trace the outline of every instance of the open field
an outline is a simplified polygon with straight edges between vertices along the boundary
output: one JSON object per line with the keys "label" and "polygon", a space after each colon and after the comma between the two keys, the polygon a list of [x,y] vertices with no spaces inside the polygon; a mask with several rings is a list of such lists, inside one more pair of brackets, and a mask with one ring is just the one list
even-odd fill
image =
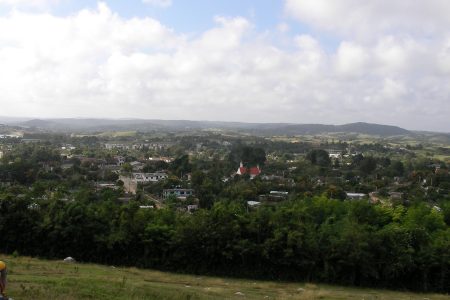
{"label": "open field", "polygon": [[114,138],[123,137],[132,137],[136,136],[137,132],[135,131],[115,131],[113,132],[104,132],[100,134],[99,134],[96,136],[103,137],[110,137]]}
{"label": "open field", "polygon": [[9,278],[8,295],[16,300],[25,299],[59,299],[63,300],[86,299],[250,299],[361,299],[369,300],[374,299],[437,300],[450,299],[449,295],[421,294],[370,289],[360,289],[305,283],[288,283],[233,279],[183,275],[131,268],[119,268],[89,264],[74,264],[57,261],[48,261],[25,257],[14,258],[10,256],[0,256],[9,265]]}

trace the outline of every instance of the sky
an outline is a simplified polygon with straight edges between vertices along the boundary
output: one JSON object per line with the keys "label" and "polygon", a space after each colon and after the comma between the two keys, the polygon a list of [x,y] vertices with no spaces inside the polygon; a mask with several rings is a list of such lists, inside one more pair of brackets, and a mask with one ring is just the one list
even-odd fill
{"label": "sky", "polygon": [[217,121],[310,123],[337,124],[364,122],[397,125],[408,129],[450,132],[450,0],[375,0],[371,1],[349,0],[130,0],[101,1],[81,0],[0,0],[0,116],[52,118],[75,117],[210,120]]}

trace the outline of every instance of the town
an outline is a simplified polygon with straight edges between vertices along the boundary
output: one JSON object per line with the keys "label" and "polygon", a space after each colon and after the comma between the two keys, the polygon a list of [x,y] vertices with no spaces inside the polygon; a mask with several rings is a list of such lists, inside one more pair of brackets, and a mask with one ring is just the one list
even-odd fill
{"label": "town", "polygon": [[[212,129],[126,131],[52,131],[31,127],[3,125],[0,141],[0,234],[5,242],[0,245],[0,252],[54,258],[70,256],[85,262],[127,265],[173,271],[266,278],[278,273],[277,280],[310,280],[328,283],[397,288],[403,286],[413,290],[430,291],[447,291],[446,278],[450,273],[449,263],[441,260],[450,248],[448,236],[450,220],[450,149],[447,135],[410,132],[404,135],[381,135],[353,132],[286,135],[250,134],[244,130]],[[45,245],[38,241],[45,237]]]}
{"label": "town", "polygon": [[[324,195],[328,198],[343,200],[365,200],[372,204],[391,205],[399,204],[406,205],[420,201],[440,210],[439,203],[449,197],[450,187],[448,161],[425,156],[423,145],[400,145],[374,140],[368,144],[323,138],[314,141],[298,137],[284,140],[271,137],[228,135],[211,132],[200,132],[179,136],[172,133],[157,137],[144,133],[136,133],[123,137],[62,135],[54,134],[29,134],[24,137],[5,135],[0,139],[0,173],[2,190],[22,189],[21,197],[30,197],[38,207],[41,201],[55,200],[75,201],[80,194],[87,193],[93,198],[115,200],[122,203],[137,202],[141,208],[158,209],[169,206],[181,211],[191,212],[199,208],[211,208],[218,199],[233,200],[253,209],[262,205],[276,205],[286,201],[294,201],[309,197]],[[441,147],[440,151],[448,155],[449,149]]]}

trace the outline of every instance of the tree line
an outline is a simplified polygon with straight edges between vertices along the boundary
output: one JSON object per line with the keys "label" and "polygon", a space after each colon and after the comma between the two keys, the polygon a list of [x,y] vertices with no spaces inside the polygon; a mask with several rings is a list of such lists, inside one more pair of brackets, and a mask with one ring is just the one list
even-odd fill
{"label": "tree line", "polygon": [[421,202],[409,207],[401,205],[387,206],[370,204],[365,201],[344,201],[329,199],[324,196],[296,199],[277,206],[264,206],[254,210],[250,209],[241,201],[216,201],[210,210],[203,209],[191,214],[165,209],[157,210],[141,209],[137,203],[123,205],[114,200],[101,200],[81,197],[78,201],[47,200],[36,205],[30,197],[19,197],[7,192],[0,194],[0,252],[9,253],[16,251],[21,254],[56,259],[72,256],[79,261],[131,266],[192,273],[250,277],[275,280],[294,280],[426,291],[450,292],[450,205],[443,205],[438,210]]}

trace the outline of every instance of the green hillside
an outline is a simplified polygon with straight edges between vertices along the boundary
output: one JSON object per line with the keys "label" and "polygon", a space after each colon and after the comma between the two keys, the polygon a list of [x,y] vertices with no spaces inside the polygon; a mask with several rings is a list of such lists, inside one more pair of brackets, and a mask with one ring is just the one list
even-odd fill
{"label": "green hillside", "polygon": [[364,299],[406,299],[410,300],[419,299],[450,299],[450,296],[433,294],[419,294],[370,289],[360,289],[304,283],[287,283],[195,276],[174,274],[148,270],[141,270],[134,268],[119,268],[89,264],[73,264],[60,261],[48,261],[25,257],[0,256],[7,262],[9,269],[9,278],[8,295],[16,300],[25,299],[31,299],[35,300],[46,299],[72,300],[77,299],[223,299]]}

